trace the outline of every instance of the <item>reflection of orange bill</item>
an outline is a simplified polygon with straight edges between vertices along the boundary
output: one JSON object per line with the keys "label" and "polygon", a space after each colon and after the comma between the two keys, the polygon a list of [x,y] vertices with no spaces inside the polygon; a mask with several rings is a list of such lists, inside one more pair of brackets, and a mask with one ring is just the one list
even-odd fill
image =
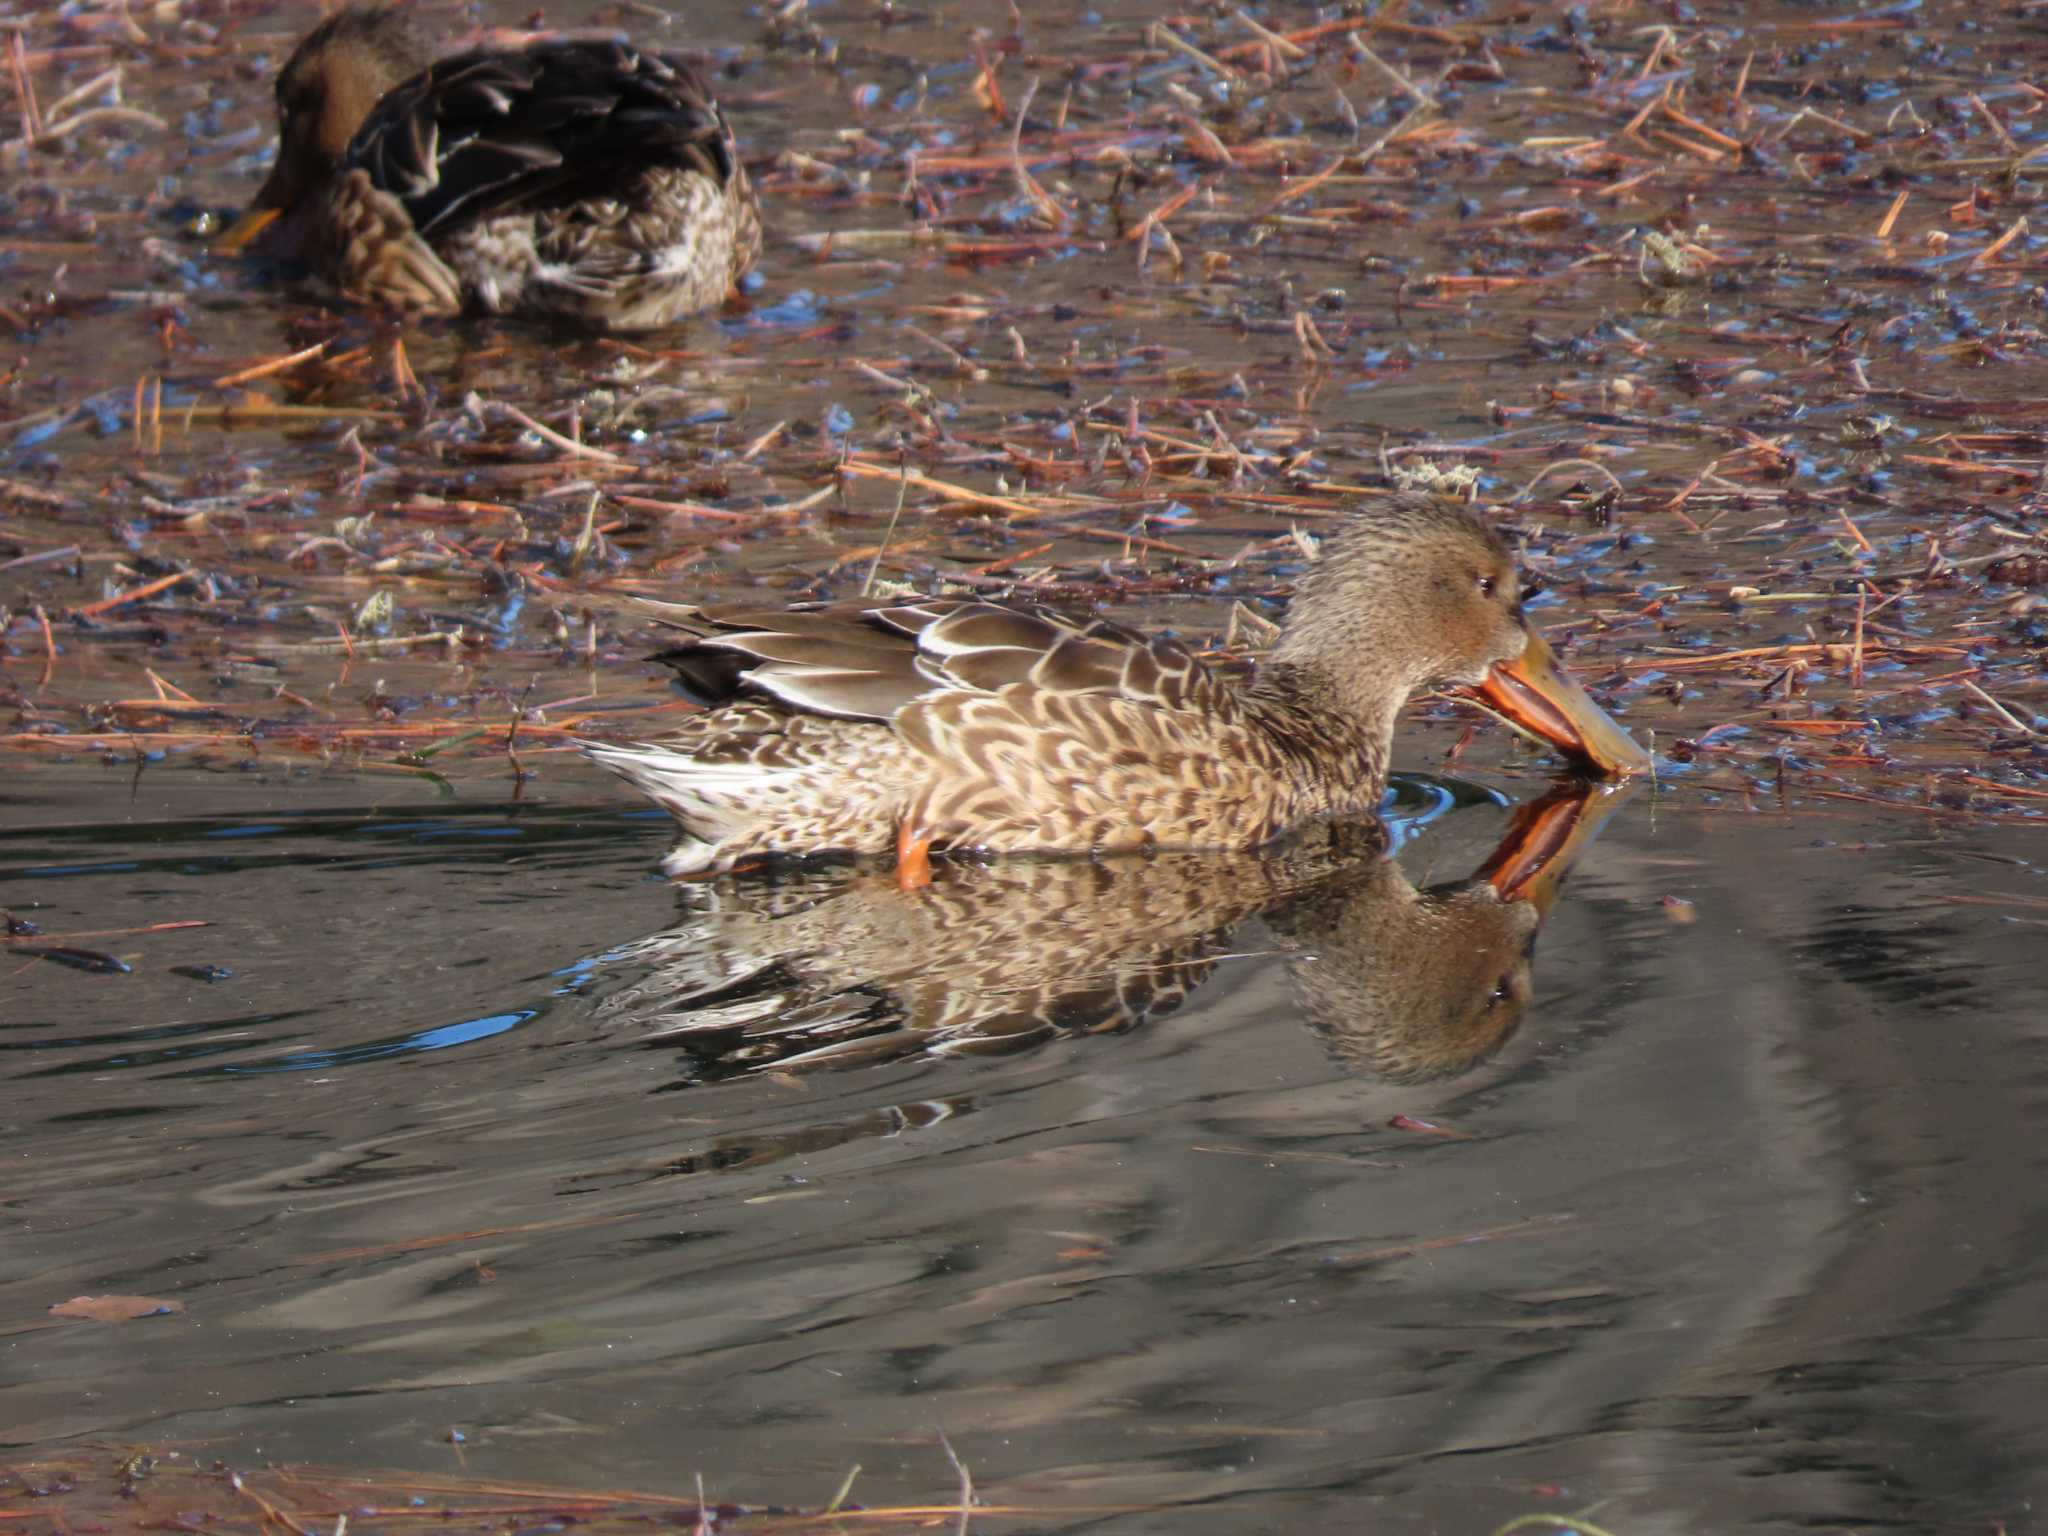
{"label": "reflection of orange bill", "polygon": [[1539,800],[1518,806],[1507,836],[1475,875],[1492,885],[1503,901],[1527,900],[1545,915],[1554,903],[1568,869],[1606,818],[1596,812],[1596,802],[1608,799],[1608,792],[1588,786],[1572,789],[1557,789]]}
{"label": "reflection of orange bill", "polygon": [[229,255],[239,255],[279,218],[282,210],[275,208],[253,208],[246,212],[228,229],[215,239],[213,248]]}
{"label": "reflection of orange bill", "polygon": [[1653,765],[1649,754],[1594,702],[1560,665],[1545,639],[1532,633],[1523,654],[1515,659],[1496,664],[1484,681],[1467,692],[1513,725],[1553,745],[1605,776],[1620,778],[1648,770]]}

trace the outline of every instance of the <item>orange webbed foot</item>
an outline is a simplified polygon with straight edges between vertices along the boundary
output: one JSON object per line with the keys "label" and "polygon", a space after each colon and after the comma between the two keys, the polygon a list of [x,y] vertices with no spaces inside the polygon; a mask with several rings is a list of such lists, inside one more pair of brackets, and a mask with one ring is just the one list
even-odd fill
{"label": "orange webbed foot", "polygon": [[918,835],[909,821],[899,825],[895,879],[899,890],[910,893],[927,887],[933,882],[930,854],[932,842],[931,837]]}

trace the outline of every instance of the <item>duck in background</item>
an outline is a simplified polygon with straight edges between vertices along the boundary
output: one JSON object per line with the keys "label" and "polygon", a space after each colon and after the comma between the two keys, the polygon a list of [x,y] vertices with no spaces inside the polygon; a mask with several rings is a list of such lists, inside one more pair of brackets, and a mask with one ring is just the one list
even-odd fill
{"label": "duck in background", "polygon": [[756,258],[762,241],[758,205],[726,120],[701,76],[679,56],[617,41],[542,36],[523,47],[473,49],[433,62],[410,16],[397,5],[357,2],[334,13],[301,40],[276,79],[280,140],[275,166],[243,217],[221,238],[222,249],[239,253],[260,238],[267,253],[306,264],[352,299],[416,313],[521,315],[615,332],[660,327],[722,303]]}

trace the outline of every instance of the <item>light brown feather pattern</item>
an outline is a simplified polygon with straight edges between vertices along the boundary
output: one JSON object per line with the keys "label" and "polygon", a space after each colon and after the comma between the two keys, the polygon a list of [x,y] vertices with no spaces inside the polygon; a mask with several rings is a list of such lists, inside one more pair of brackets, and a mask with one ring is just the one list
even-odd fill
{"label": "light brown feather pattern", "polygon": [[649,605],[681,642],[660,656],[707,709],[666,738],[635,745],[585,744],[586,751],[672,811],[689,839],[667,861],[674,874],[720,870],[757,855],[888,851],[901,831],[949,847],[1011,853],[1255,847],[1304,819],[1371,814],[1382,795],[1395,716],[1413,689],[1435,682],[1473,683],[1529,645],[1512,561],[1495,531],[1469,507],[1405,494],[1360,510],[1304,577],[1279,643],[1250,679],[1213,669],[1177,641],[1035,603],[940,599],[892,605],[812,604],[783,609]]}
{"label": "light brown feather pattern", "polygon": [[365,173],[357,169],[338,176],[322,205],[330,279],[345,293],[358,300],[423,313],[455,314],[462,308],[461,280],[414,231],[409,217],[394,197],[373,187]]}
{"label": "light brown feather pattern", "polygon": [[[670,611],[666,622],[695,638],[699,651],[726,652],[745,662],[748,691],[783,705],[738,704],[708,711],[663,740],[637,748],[589,746],[591,753],[668,807],[705,846],[678,850],[672,872],[727,866],[750,856],[828,849],[885,852],[906,820],[948,844],[1003,852],[1233,845],[1264,840],[1294,818],[1316,772],[1301,736],[1265,702],[1226,681],[1176,643],[1045,608],[942,601],[892,608],[845,606],[767,612],[721,609]],[[1322,795],[1322,809],[1370,809],[1379,789],[1368,782],[1363,805]]]}

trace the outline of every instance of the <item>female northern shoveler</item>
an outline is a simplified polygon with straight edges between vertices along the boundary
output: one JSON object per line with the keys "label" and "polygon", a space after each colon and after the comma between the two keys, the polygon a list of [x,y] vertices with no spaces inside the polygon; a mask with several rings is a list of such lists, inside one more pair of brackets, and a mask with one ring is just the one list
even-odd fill
{"label": "female northern shoveler", "polygon": [[1466,686],[1508,719],[1614,777],[1645,770],[1649,757],[1569,679],[1522,613],[1515,562],[1488,521],[1463,504],[1405,493],[1359,510],[1302,579],[1280,640],[1246,683],[1215,672],[1178,643],[1035,604],[937,600],[893,606],[842,604],[763,610],[653,605],[690,639],[659,656],[708,709],[669,737],[633,746],[585,743],[585,751],[670,810],[691,840],[668,858],[671,874],[711,872],[761,854],[897,850],[903,879],[916,883],[931,845],[1003,852],[1255,847],[1306,818],[1372,814],[1382,795],[1397,712],[1415,689],[1431,685]]}
{"label": "female northern shoveler", "polygon": [[404,12],[387,4],[351,4],[321,23],[299,44],[277,78],[281,141],[273,170],[243,218],[223,238],[224,249],[241,250],[260,234],[278,255],[305,262],[353,298],[413,311],[516,313],[620,330],[656,327],[721,303],[761,248],[758,208],[727,123],[700,76],[680,58],[611,41],[548,39],[519,49],[474,49],[432,64]]}

